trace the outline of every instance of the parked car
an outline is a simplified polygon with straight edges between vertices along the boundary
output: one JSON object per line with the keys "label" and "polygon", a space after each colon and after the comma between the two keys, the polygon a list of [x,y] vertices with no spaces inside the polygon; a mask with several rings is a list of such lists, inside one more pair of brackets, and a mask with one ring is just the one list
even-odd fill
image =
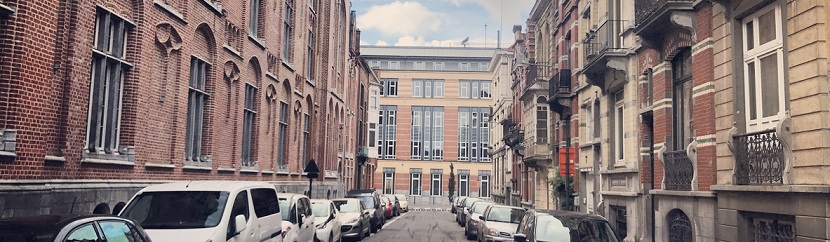
{"label": "parked car", "polygon": [[402,209],[401,204],[401,200],[394,194],[388,194],[384,196],[388,197],[391,200],[394,205],[393,214],[395,216],[400,216]]}
{"label": "parked car", "polygon": [[331,200],[313,199],[311,201],[311,208],[315,219],[314,223],[316,227],[316,239],[322,242],[340,242],[342,238],[341,231],[342,221],[337,219],[338,211],[334,204]]}
{"label": "parked car", "polygon": [[467,218],[465,222],[465,235],[468,240],[477,239],[478,233],[479,228],[480,230],[480,220],[479,216],[483,215],[484,211],[491,205],[495,205],[496,204],[491,202],[482,200],[474,202],[470,209],[470,214]]}
{"label": "parked car", "polygon": [[457,207],[460,206],[461,206],[461,202],[467,197],[464,196],[460,196],[454,198],[450,209],[451,213],[456,214],[458,210]]}
{"label": "parked car", "polygon": [[365,203],[359,199],[349,198],[337,199],[332,200],[339,213],[338,220],[340,220],[342,224],[341,229],[342,237],[347,238],[355,238],[358,240],[362,240],[363,238],[371,233],[371,212],[365,207]]}
{"label": "parked car", "polygon": [[403,194],[396,194],[395,197],[397,197],[400,203],[400,206],[401,212],[408,212],[408,196]]}
{"label": "parked car", "polygon": [[553,242],[587,241],[606,242],[618,242],[622,241],[604,218],[599,216],[568,211],[540,211],[530,210],[525,212],[518,227],[518,231],[512,236],[516,242],[538,242],[542,241]]}
{"label": "parked car", "polygon": [[132,219],[109,215],[40,215],[38,216],[32,216],[0,219],[0,241],[8,241],[12,242],[17,241],[52,241],[56,242],[71,241],[101,241],[117,239],[123,239],[126,241],[150,241],[150,239],[140,225]]}
{"label": "parked car", "polygon": [[280,210],[283,211],[282,216],[283,240],[286,242],[302,242],[311,241],[315,240],[316,228],[314,223],[315,217],[312,211],[310,199],[306,195],[287,193],[279,193],[279,202]]}
{"label": "parked car", "polygon": [[243,181],[188,181],[154,185],[141,189],[127,204],[119,216],[134,219],[146,232],[153,241],[158,242],[170,241],[175,242],[192,241],[196,242],[213,241],[227,241],[233,239],[237,241],[280,241],[282,216],[275,187],[265,182]]}
{"label": "parked car", "polygon": [[384,207],[384,214],[386,219],[390,219],[390,218],[394,217],[395,214],[394,209],[395,211],[395,206],[392,202],[389,197],[385,196],[383,196],[382,198],[381,196],[381,201]]}
{"label": "parked car", "polygon": [[517,231],[518,225],[525,212],[523,208],[501,205],[490,205],[479,218],[481,221],[478,239],[478,241],[513,241],[513,234]]}
{"label": "parked car", "polygon": [[462,205],[457,213],[457,223],[463,227],[464,226],[465,226],[464,222],[465,222],[468,215],[469,208],[471,207],[474,202],[481,200],[482,199],[476,198],[467,198],[463,200]]}
{"label": "parked car", "polygon": [[353,190],[348,192],[346,196],[348,198],[356,198],[360,200],[364,203],[366,210],[368,210],[371,218],[370,222],[371,224],[371,231],[375,233],[382,228],[382,227],[386,222],[385,211],[382,203],[380,198],[380,194],[376,191],[371,189],[364,190]]}

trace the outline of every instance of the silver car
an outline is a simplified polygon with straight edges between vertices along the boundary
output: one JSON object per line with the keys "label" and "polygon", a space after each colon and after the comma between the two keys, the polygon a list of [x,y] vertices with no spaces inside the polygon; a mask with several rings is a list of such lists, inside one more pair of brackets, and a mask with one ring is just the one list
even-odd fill
{"label": "silver car", "polygon": [[481,221],[478,239],[478,241],[494,242],[495,241],[513,241],[513,234],[516,232],[521,219],[525,212],[523,208],[500,205],[492,205],[487,208],[483,214],[479,218]]}
{"label": "silver car", "polygon": [[465,235],[468,240],[478,239],[477,238],[481,223],[479,218],[489,206],[496,204],[488,201],[478,201],[474,202],[470,209],[470,216],[467,217],[465,223]]}
{"label": "silver car", "polygon": [[369,210],[366,208],[364,203],[360,200],[352,198],[347,198],[345,199],[333,199],[332,201],[339,212],[337,219],[341,221],[342,225],[341,228],[342,238],[353,238],[360,241],[371,233],[370,214]]}

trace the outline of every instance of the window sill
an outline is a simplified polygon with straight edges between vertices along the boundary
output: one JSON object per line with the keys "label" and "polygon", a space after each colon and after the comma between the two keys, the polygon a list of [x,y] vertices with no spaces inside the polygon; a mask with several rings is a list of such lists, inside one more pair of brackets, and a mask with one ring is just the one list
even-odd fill
{"label": "window sill", "polygon": [[709,197],[713,198],[716,197],[715,193],[706,191],[679,191],[667,190],[657,189],[655,190],[651,190],[650,189],[649,194],[658,195],[673,196],[692,197]]}
{"label": "window sill", "polygon": [[264,170],[260,172],[264,175],[272,175],[275,173],[272,171],[268,170]]}
{"label": "window sill", "polygon": [[276,174],[279,175],[283,175],[287,176],[291,174],[286,170],[277,170]]}
{"label": "window sill", "polygon": [[610,196],[632,197],[637,197],[638,195],[638,193],[637,192],[633,192],[615,191],[601,191],[600,194]]}
{"label": "window sill", "polygon": [[249,34],[248,37],[249,41],[250,40],[261,49],[265,50],[266,47],[265,44],[264,40],[257,37]]}
{"label": "window sill", "polygon": [[215,14],[221,17],[221,16],[225,15],[223,13],[224,9],[223,5],[219,2],[211,0],[200,0],[205,6]]}
{"label": "window sill", "polygon": [[224,49],[236,57],[240,59],[244,59],[241,53],[232,47],[226,44],[223,44],[223,49]]}
{"label": "window sill", "polygon": [[236,170],[234,168],[226,167],[221,167],[216,170],[219,172],[234,173]]}
{"label": "window sill", "polygon": [[293,93],[301,97],[303,97],[303,93],[296,89],[295,90],[294,88]]}
{"label": "window sill", "polygon": [[212,167],[208,166],[189,165],[184,165],[183,168],[183,170],[197,171],[208,171],[208,172],[212,171]]}
{"label": "window sill", "polygon": [[624,169],[620,169],[602,170],[601,169],[600,174],[620,174],[631,173],[635,173],[639,172],[639,170],[635,168],[622,168]]}
{"label": "window sill", "polygon": [[130,166],[135,166],[135,163],[131,161],[118,160],[110,159],[104,159],[88,158],[84,158],[81,160],[81,164],[92,164],[109,165]]}
{"label": "window sill", "polygon": [[157,168],[170,169],[174,169],[175,167],[175,165],[171,164],[165,164],[148,162],[144,164],[145,167],[150,168]]}
{"label": "window sill", "polygon": [[5,157],[16,158],[17,156],[15,152],[5,151],[0,151],[0,157]]}
{"label": "window sill", "polygon": [[16,13],[16,9],[9,6],[5,4],[1,3],[0,4],[0,16],[10,16],[15,14]]}
{"label": "window sill", "polygon": [[786,192],[803,193],[830,193],[830,186],[820,185],[712,185],[711,190],[719,192],[777,192],[782,193]]}
{"label": "window sill", "polygon": [[259,169],[258,171],[257,167],[253,166],[254,167],[243,167],[240,169],[240,173],[245,173],[254,174],[259,173]]}
{"label": "window sill", "polygon": [[280,81],[276,75],[270,72],[266,72],[266,77],[267,77],[275,81],[275,82],[279,82]]}
{"label": "window sill", "polygon": [[58,162],[62,163],[66,162],[66,158],[62,156],[55,156],[48,155],[44,156],[44,161],[49,162]]}
{"label": "window sill", "polygon": [[313,87],[316,87],[316,85],[314,81],[309,79],[304,80],[307,82],[305,83],[307,83]]}
{"label": "window sill", "polygon": [[290,175],[293,175],[300,176],[301,173],[295,172],[291,172]]}
{"label": "window sill", "polygon": [[288,71],[295,72],[295,69],[292,64],[289,63],[283,60],[281,64],[290,70]]}
{"label": "window sill", "polygon": [[185,20],[183,15],[177,10],[171,6],[170,6],[159,0],[154,0],[153,2],[155,6],[156,6],[163,10],[169,15],[173,16],[173,17],[181,22],[186,25],[187,21]]}

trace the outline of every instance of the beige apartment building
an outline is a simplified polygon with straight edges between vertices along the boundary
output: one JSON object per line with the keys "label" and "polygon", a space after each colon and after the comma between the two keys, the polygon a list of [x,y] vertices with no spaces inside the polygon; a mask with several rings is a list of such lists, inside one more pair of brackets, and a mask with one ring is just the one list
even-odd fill
{"label": "beige apartment building", "polygon": [[376,70],[381,81],[377,128],[378,162],[373,185],[386,194],[409,194],[415,204],[448,204],[450,174],[455,175],[455,196],[490,197],[491,169],[489,132],[493,85],[489,71],[495,48],[397,47],[362,46],[361,56]]}
{"label": "beige apartment building", "polygon": [[492,73],[493,87],[493,97],[491,105],[492,113],[490,121],[490,144],[493,148],[490,150],[493,168],[491,195],[493,201],[504,204],[508,204],[511,191],[514,189],[510,181],[513,177],[514,152],[510,147],[506,145],[504,138],[505,134],[509,132],[503,128],[502,122],[510,120],[511,114],[513,107],[511,88],[512,82],[511,72],[514,66],[514,59],[513,48],[497,50],[490,64],[490,73]]}
{"label": "beige apartment building", "polygon": [[714,49],[715,106],[717,137],[717,184],[711,187],[718,194],[718,217],[717,232],[719,241],[745,241],[749,238],[775,237],[785,241],[827,241],[830,237],[828,230],[830,179],[826,174],[830,169],[830,103],[828,75],[829,41],[827,1],[778,0],[774,1],[719,1],[713,7]]}

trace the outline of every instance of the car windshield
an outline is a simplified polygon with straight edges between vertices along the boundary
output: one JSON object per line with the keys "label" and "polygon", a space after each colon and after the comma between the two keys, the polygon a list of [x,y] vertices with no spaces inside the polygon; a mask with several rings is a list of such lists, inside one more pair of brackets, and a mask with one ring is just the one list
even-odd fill
{"label": "car windshield", "polygon": [[402,201],[406,201],[407,199],[405,195],[401,194],[397,194],[395,195],[398,199],[398,200]]}
{"label": "car windshield", "polygon": [[334,204],[341,213],[358,213],[359,211],[359,201],[357,200],[336,200],[338,201],[333,201]]}
{"label": "car windshield", "polygon": [[316,203],[311,203],[312,212],[315,217],[328,217],[329,215],[329,204],[320,202]]}
{"label": "car windshield", "polygon": [[173,192],[145,192],[136,196],[130,204],[126,207],[120,216],[131,218],[135,220],[145,229],[179,229],[208,228],[217,226],[220,222],[229,194],[228,192],[212,191],[177,191]]}
{"label": "car windshield", "polygon": [[520,221],[524,213],[523,209],[516,208],[500,207],[492,207],[490,211],[487,217],[486,216],[486,221],[492,221],[497,222],[518,224]]}
{"label": "car windshield", "polygon": [[469,198],[464,201],[465,205],[464,207],[469,208],[471,207],[474,202],[479,201],[481,200],[479,199]]}
{"label": "car windshield", "polygon": [[545,214],[537,217],[536,222],[536,241],[541,242],[570,242],[571,240],[570,229],[564,225],[560,220],[550,215]]}
{"label": "car windshield", "polygon": [[481,214],[486,210],[487,206],[493,204],[491,203],[484,203],[478,202],[480,203],[475,203],[471,209],[473,210],[473,213],[480,214]]}
{"label": "car windshield", "polygon": [[374,200],[372,196],[358,196],[356,198],[363,202],[366,207],[370,209],[375,207],[375,205]]}
{"label": "car windshield", "polygon": [[290,221],[291,210],[290,209],[291,203],[288,199],[284,198],[279,198],[279,204],[282,218],[283,221]]}
{"label": "car windshield", "polygon": [[596,242],[619,242],[610,226],[606,221],[596,220],[587,220],[579,223],[574,234],[580,238],[581,238],[581,241]]}

